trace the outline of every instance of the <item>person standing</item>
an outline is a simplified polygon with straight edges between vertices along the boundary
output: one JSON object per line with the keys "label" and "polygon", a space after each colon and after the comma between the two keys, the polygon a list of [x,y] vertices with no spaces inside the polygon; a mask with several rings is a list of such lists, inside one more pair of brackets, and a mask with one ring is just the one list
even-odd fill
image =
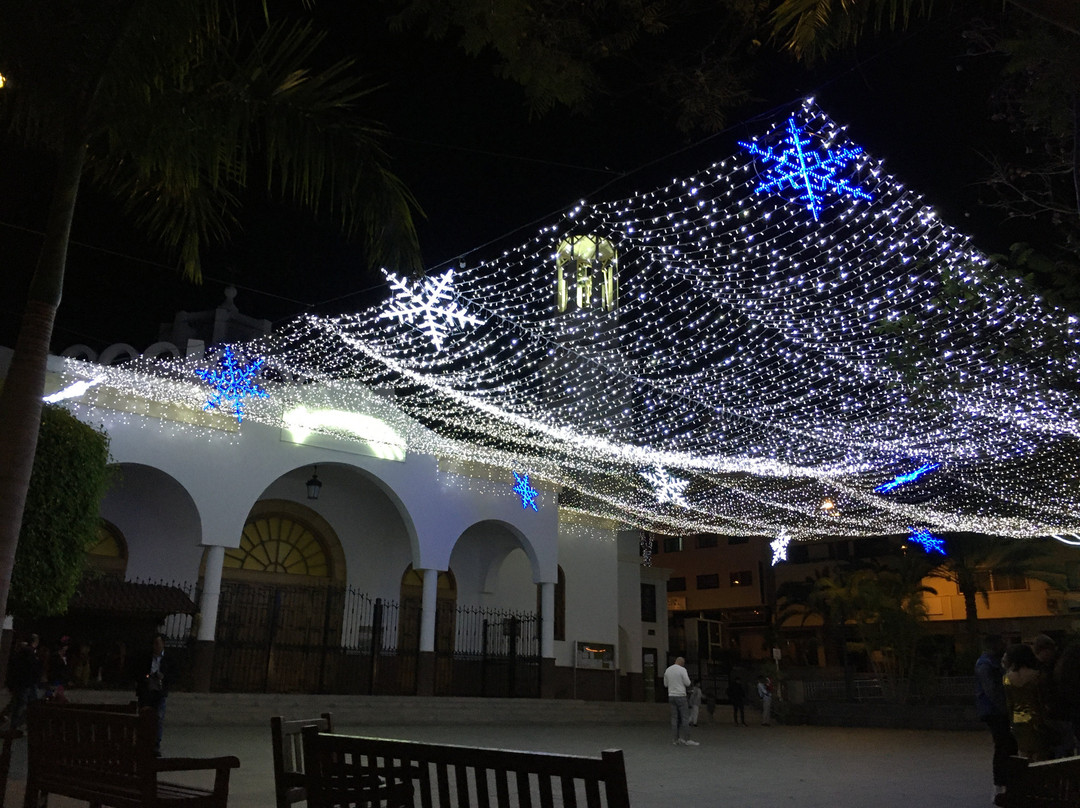
{"label": "person standing", "polygon": [[146,674],[136,684],[136,694],[140,710],[144,708],[154,709],[157,714],[157,730],[154,751],[155,756],[161,757],[161,746],[166,709],[168,690],[171,683],[171,668],[166,658],[163,637],[159,634],[154,637],[153,648]]}
{"label": "person standing", "polygon": [[1048,722],[1045,707],[1045,694],[1038,660],[1031,646],[1023,644],[1009,646],[1004,657],[1004,688],[1010,716],[1012,732],[1019,749],[1019,754],[1033,762],[1051,759],[1056,741],[1056,734]]}
{"label": "person standing", "polygon": [[42,666],[38,656],[39,638],[37,634],[31,634],[28,641],[20,643],[12,657],[9,667],[7,686],[11,693],[11,699],[5,711],[9,716],[8,730],[18,730],[24,725],[28,704],[38,699],[38,684],[42,675]]}
{"label": "person standing", "polygon": [[698,724],[700,709],[703,693],[699,683],[693,683],[688,696],[689,714],[689,725],[695,728]]}
{"label": "person standing", "polygon": [[1005,645],[1001,636],[991,635],[983,639],[983,652],[975,663],[975,698],[977,715],[987,726],[991,733],[993,744],[992,771],[995,801],[1006,789],[1006,765],[1010,756],[1017,754],[1018,748],[1010,728],[1010,718],[1003,681],[1004,671],[1002,661]]}
{"label": "person standing", "polygon": [[732,705],[734,722],[736,726],[748,726],[745,719],[746,690],[738,676],[732,676],[729,682],[726,693],[729,701]]}
{"label": "person standing", "polygon": [[682,745],[699,746],[698,742],[689,739],[689,715],[688,690],[691,685],[689,676],[684,666],[685,662],[684,657],[678,657],[673,664],[666,669],[663,676],[663,681],[667,690],[671,713],[671,721],[674,745]]}
{"label": "person standing", "polygon": [[757,683],[757,695],[761,701],[762,709],[762,726],[771,726],[771,703],[772,697],[771,688],[764,675],[759,675]]}
{"label": "person standing", "polygon": [[1060,656],[1056,642],[1047,634],[1040,634],[1033,639],[1032,647],[1039,664],[1041,687],[1042,685],[1047,723],[1055,735],[1055,740],[1052,754],[1054,758],[1070,757],[1076,753],[1077,741],[1073,728],[1067,697],[1059,685],[1058,668]]}

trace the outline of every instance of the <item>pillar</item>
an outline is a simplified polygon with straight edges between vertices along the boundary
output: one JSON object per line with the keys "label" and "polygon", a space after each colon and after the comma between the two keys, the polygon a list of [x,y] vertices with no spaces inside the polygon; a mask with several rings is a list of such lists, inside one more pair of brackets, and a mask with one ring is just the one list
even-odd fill
{"label": "pillar", "polygon": [[554,676],[555,670],[554,635],[555,587],[555,582],[540,582],[541,623],[540,652],[540,698],[554,698]]}
{"label": "pillar", "polygon": [[436,626],[438,569],[423,569],[422,601],[417,676],[417,695],[434,695],[435,675],[435,634]]}
{"label": "pillar", "polygon": [[199,607],[200,619],[194,647],[193,672],[193,690],[207,692],[210,688],[213,667],[214,641],[220,598],[222,574],[225,546],[211,545],[207,549]]}

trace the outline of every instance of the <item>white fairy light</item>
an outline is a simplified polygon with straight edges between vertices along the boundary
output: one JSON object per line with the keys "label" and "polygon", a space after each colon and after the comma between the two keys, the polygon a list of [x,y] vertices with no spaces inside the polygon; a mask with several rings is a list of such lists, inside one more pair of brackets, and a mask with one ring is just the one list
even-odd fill
{"label": "white fairy light", "polygon": [[[845,156],[844,175],[869,198],[830,192],[815,221],[799,198],[757,191],[758,157],[731,143],[732,157],[684,180],[616,202],[582,202],[523,245],[453,274],[449,270],[416,286],[388,274],[395,297],[388,307],[334,318],[303,317],[243,352],[267,358],[262,380],[270,397],[248,401],[243,419],[279,425],[294,408],[363,414],[387,424],[410,451],[513,469],[527,463],[533,478],[562,491],[559,508],[655,532],[798,536],[904,534],[910,525],[1023,537],[1080,534],[1080,491],[1062,482],[1080,476],[1080,395],[1074,386],[1080,367],[1077,322],[1040,305],[1017,278],[1008,278],[866,152],[856,150],[838,127],[808,101],[797,113],[801,137]],[[104,368],[67,360],[65,382],[102,376],[102,383],[66,404],[148,415],[205,432],[208,440],[234,439],[237,424],[198,410],[206,399],[187,359]],[[558,314],[555,295],[557,245],[580,234],[608,241],[619,256],[618,306]],[[685,483],[676,508],[660,499],[641,469],[657,469]],[[899,480],[929,462],[940,465],[927,483],[875,494],[883,480]],[[787,116],[755,141],[763,151],[791,132]],[[836,504],[827,518],[819,507],[825,499]]]}

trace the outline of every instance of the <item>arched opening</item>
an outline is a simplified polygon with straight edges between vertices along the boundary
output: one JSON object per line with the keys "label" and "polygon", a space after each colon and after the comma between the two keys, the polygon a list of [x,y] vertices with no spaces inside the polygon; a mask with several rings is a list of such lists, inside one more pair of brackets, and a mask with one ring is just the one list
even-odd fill
{"label": "arched opening", "polygon": [[86,551],[86,561],[87,567],[94,571],[110,577],[123,579],[126,571],[128,556],[127,543],[121,531],[114,525],[103,518],[99,523],[96,542],[89,546]]}
{"label": "arched opening", "polygon": [[215,640],[222,653],[215,655],[214,687],[272,692],[318,692],[324,689],[327,677],[325,648],[340,646],[346,593],[344,556],[336,532],[321,516],[306,506],[286,500],[262,500],[254,506],[243,529],[239,547],[226,549],[222,569],[222,587]]}

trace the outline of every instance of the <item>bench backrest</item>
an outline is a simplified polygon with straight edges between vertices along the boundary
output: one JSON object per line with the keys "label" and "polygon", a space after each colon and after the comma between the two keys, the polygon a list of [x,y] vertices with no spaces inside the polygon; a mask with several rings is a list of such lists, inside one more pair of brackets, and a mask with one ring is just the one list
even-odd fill
{"label": "bench backrest", "polygon": [[302,736],[302,729],[306,726],[314,726],[319,732],[333,732],[332,714],[325,712],[319,718],[286,720],[280,716],[271,717],[271,726],[276,804],[277,808],[287,808],[291,805],[306,800],[304,775],[305,769]]}
{"label": "bench backrest", "polygon": [[303,729],[308,800],[309,808],[326,808],[343,805],[406,808],[490,808],[513,805],[530,808],[630,808],[622,750],[604,750],[599,758],[545,753],[444,745],[320,733],[311,727]]}
{"label": "bench backrest", "polygon": [[1025,758],[1014,756],[1008,760],[1007,773],[1006,805],[1010,808],[1076,808],[1080,803],[1080,756],[1031,763]]}
{"label": "bench backrest", "polygon": [[153,710],[145,709],[138,713],[118,709],[105,711],[37,702],[29,705],[27,719],[27,766],[36,778],[53,782],[92,779],[98,782],[128,783],[144,778],[146,771],[153,775],[154,746],[156,735],[157,716]]}

